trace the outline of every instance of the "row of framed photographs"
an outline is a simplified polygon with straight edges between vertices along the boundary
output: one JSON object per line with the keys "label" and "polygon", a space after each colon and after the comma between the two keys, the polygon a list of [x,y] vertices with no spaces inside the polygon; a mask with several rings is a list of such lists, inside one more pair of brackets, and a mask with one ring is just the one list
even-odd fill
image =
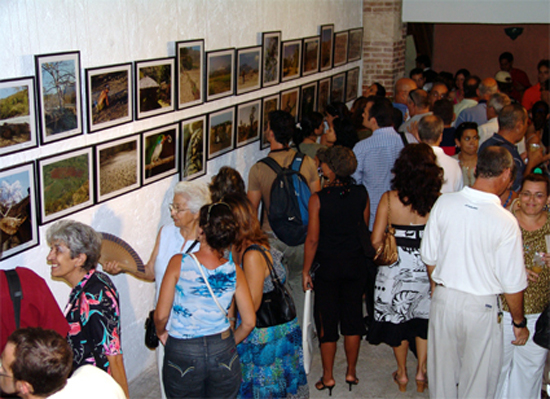
{"label": "row of framed photographs", "polygon": [[[204,39],[175,42],[175,57],[139,61],[115,65],[85,69],[87,131],[91,133],[133,121],[159,115],[233,95],[239,95],[346,64],[361,59],[363,28],[358,28],[334,33],[334,24],[320,26],[320,35],[301,39],[281,41],[281,31],[263,33],[261,45],[246,48],[217,50],[204,53]],[[36,147],[40,130],[40,144],[47,144],[83,133],[80,63],[80,51],[35,56],[35,76],[0,81],[0,156]]]}

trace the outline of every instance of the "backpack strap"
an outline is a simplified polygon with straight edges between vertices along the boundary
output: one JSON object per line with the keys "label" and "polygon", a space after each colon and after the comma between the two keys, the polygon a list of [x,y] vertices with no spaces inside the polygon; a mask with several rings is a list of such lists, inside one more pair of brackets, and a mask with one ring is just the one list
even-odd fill
{"label": "backpack strap", "polygon": [[305,156],[303,153],[299,152],[298,151],[295,155],[291,164],[291,169],[297,172],[299,172]]}
{"label": "backpack strap", "polygon": [[277,175],[282,172],[282,167],[272,158],[268,156],[259,160],[259,162],[261,162],[269,166]]}
{"label": "backpack strap", "polygon": [[19,277],[15,268],[10,270],[4,270],[9,288],[10,296],[13,304],[15,321],[16,329],[20,328],[20,322],[21,300],[23,299],[23,295]]}

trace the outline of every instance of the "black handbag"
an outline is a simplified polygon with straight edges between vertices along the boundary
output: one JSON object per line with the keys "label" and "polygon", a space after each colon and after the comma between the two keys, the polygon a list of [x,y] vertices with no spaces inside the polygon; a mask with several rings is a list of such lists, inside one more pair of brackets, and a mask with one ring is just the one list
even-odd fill
{"label": "black handbag", "polygon": [[550,305],[548,305],[541,314],[538,319],[535,326],[535,332],[533,336],[533,341],[538,345],[546,349],[550,349]]}
{"label": "black handbag", "polygon": [[265,249],[255,244],[248,247],[246,251],[251,250],[257,250],[261,252],[269,269],[271,278],[274,288],[273,290],[263,294],[260,306],[256,313],[256,328],[264,328],[274,326],[286,323],[296,318],[296,311],[294,302],[289,292],[279,279],[274,269],[271,261],[265,253]]}
{"label": "black handbag", "polygon": [[159,346],[159,341],[158,337],[156,333],[156,329],[154,321],[154,310],[151,310],[145,322],[145,345],[150,349],[155,349]]}

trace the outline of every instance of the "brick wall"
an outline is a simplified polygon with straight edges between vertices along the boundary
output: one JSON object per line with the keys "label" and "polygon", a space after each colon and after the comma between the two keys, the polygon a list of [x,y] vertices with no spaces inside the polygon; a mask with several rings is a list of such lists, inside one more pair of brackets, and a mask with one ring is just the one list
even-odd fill
{"label": "brick wall", "polygon": [[372,83],[377,82],[381,84],[386,88],[388,96],[393,96],[393,89],[396,80],[403,77],[405,69],[405,47],[406,25],[401,21],[402,5],[402,0],[363,0],[363,25],[364,29],[363,44],[363,65],[362,88],[363,94]]}

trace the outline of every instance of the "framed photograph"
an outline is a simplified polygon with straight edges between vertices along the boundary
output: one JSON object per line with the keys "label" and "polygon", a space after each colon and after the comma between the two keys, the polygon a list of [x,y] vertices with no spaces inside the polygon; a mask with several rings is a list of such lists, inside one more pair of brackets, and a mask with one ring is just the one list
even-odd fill
{"label": "framed photograph", "polygon": [[133,117],[132,64],[128,63],[118,65],[96,68],[85,69],[86,76],[87,112],[88,128],[89,132],[93,132],[126,123],[131,122]]}
{"label": "framed photograph", "polygon": [[181,122],[182,140],[182,160],[181,175],[182,179],[189,180],[202,176],[206,174],[206,114],[192,119],[185,120]]}
{"label": "framed photograph", "polygon": [[209,160],[233,150],[234,146],[233,142],[235,119],[235,107],[230,107],[208,115],[209,124],[208,147],[208,158]]}
{"label": "framed photograph", "polygon": [[204,103],[204,39],[198,39],[200,40],[182,41],[175,42],[176,48],[175,52],[176,56],[177,74],[178,109],[182,109]]}
{"label": "framed photograph", "polygon": [[256,46],[252,47],[237,49],[236,58],[237,62],[236,71],[236,94],[239,95],[248,92],[260,89],[261,87],[261,64],[262,46]]}
{"label": "framed photograph", "polygon": [[331,81],[331,77],[327,77],[327,78],[319,80],[318,89],[318,96],[317,109],[319,113],[325,114],[326,106],[330,103]]}
{"label": "framed photograph", "polygon": [[260,136],[260,123],[261,101],[260,99],[254,101],[237,105],[237,118],[236,147],[238,148],[259,140]]}
{"label": "framed photograph", "polygon": [[173,85],[175,72],[175,61],[173,57],[152,60],[138,61],[135,64],[136,94],[136,119],[141,119],[174,111],[174,106],[175,90]]}
{"label": "framed photograph", "polygon": [[280,76],[281,42],[281,31],[274,31],[272,32],[266,32],[262,33],[262,47],[263,63],[262,86],[266,87],[278,84]]}
{"label": "framed photograph", "polygon": [[303,63],[302,76],[310,75],[318,72],[319,70],[320,39],[319,35],[312,37],[303,39]]}
{"label": "framed photograph", "polygon": [[41,143],[45,144],[83,133],[81,113],[80,51],[41,55],[35,56],[36,76],[38,80],[38,93],[40,108]]}
{"label": "framed photograph", "polygon": [[346,91],[345,102],[353,101],[357,98],[358,94],[360,73],[359,72],[359,67],[346,71]]}
{"label": "framed photograph", "polygon": [[346,72],[343,72],[332,76],[330,98],[330,102],[345,102],[345,94]]}
{"label": "framed photograph", "polygon": [[334,39],[333,62],[333,66],[335,67],[346,64],[347,60],[349,31],[335,32]]}
{"label": "framed photograph", "polygon": [[4,260],[27,249],[36,246],[39,242],[37,222],[37,216],[35,184],[34,163],[26,163],[28,164],[19,165],[8,169],[0,170],[0,223],[2,232],[0,235],[0,260]]}
{"label": "framed photograph", "polygon": [[300,121],[303,116],[311,113],[317,111],[317,96],[318,82],[316,81],[308,84],[302,85],[301,90],[301,98],[300,111],[299,109],[300,115]]}
{"label": "framed photograph", "polygon": [[300,87],[296,87],[291,89],[285,90],[280,92],[280,109],[291,114],[295,119],[297,123],[299,117],[298,111],[300,100]]}
{"label": "framed photograph", "polygon": [[349,35],[348,54],[347,61],[350,62],[360,60],[362,55],[362,46],[363,32],[363,28],[357,28],[355,29],[349,29]]}
{"label": "framed photograph", "polygon": [[282,64],[281,81],[283,82],[298,78],[300,77],[301,68],[302,50],[302,40],[298,39],[296,40],[291,40],[282,42]]}
{"label": "framed photograph", "polygon": [[25,78],[6,80],[0,80],[0,156],[11,153],[27,149],[36,147],[38,140],[37,136],[36,113],[36,107],[34,85],[34,77],[25,77]]}
{"label": "framed photograph", "polygon": [[93,191],[94,180],[92,176],[93,171],[92,146],[39,160],[38,165],[40,182],[41,225],[47,223],[86,208],[93,205]]}
{"label": "framed photograph", "polygon": [[268,128],[268,123],[269,121],[268,116],[271,111],[279,110],[279,94],[275,94],[270,96],[264,97],[262,100],[262,115],[261,130],[260,151],[270,147],[270,145],[267,140],[266,135]]}
{"label": "framed photograph", "polygon": [[140,143],[140,135],[133,135],[128,137],[101,144],[95,147],[96,185],[96,202],[102,202],[133,190],[140,187]]}
{"label": "framed photograph", "polygon": [[142,178],[142,184],[145,185],[172,175],[178,173],[179,123],[176,123],[142,133]]}
{"label": "framed photograph", "polygon": [[206,83],[207,90],[206,101],[210,101],[229,96],[234,95],[234,77],[235,63],[234,59],[235,55],[235,50],[233,48],[217,51],[207,52],[207,85]]}
{"label": "framed photograph", "polygon": [[321,42],[320,53],[320,71],[330,70],[332,66],[333,54],[333,45],[334,27],[333,23],[328,25],[322,25],[320,31],[320,38]]}

